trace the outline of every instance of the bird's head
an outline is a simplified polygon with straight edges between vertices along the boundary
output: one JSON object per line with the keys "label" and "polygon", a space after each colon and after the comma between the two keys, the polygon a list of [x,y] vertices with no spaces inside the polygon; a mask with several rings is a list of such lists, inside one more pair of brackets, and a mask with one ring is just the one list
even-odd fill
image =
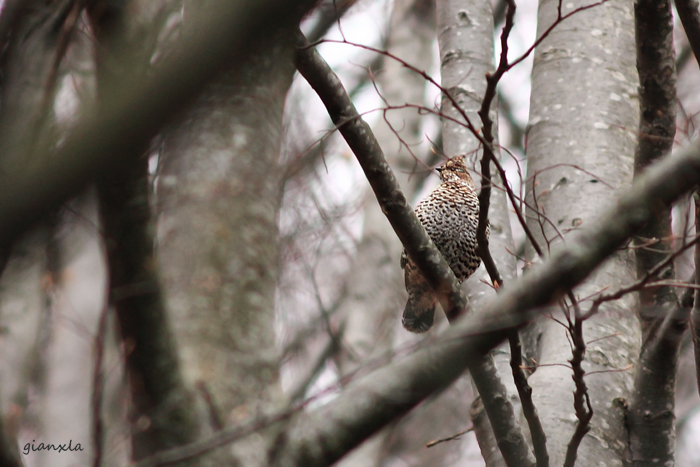
{"label": "bird's head", "polygon": [[442,165],[436,169],[440,176],[441,182],[456,182],[465,183],[473,189],[475,189],[475,185],[466,167],[464,156],[457,156],[447,160],[443,165]]}

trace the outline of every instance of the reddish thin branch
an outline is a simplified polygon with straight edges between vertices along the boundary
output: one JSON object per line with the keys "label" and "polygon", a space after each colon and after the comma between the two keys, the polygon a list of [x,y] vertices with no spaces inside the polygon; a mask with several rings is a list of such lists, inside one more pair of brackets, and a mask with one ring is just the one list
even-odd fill
{"label": "reddish thin branch", "polygon": [[431,441],[427,443],[425,447],[430,448],[436,445],[454,440],[458,440],[465,434],[474,431],[474,427],[472,427],[457,433],[449,437]]}
{"label": "reddish thin branch", "polygon": [[689,249],[697,245],[700,241],[700,237],[696,236],[694,239],[684,245],[680,248],[673,252],[646,272],[646,274],[636,281],[626,286],[621,287],[614,292],[607,294],[602,294],[594,300],[590,310],[585,313],[586,317],[593,315],[601,304],[605,302],[617,300],[630,293],[642,290],[648,284],[662,271],[671,265],[675,259]]}
{"label": "reddish thin branch", "polygon": [[[493,101],[497,94],[497,85],[504,74],[528,57],[535,49],[561,22],[582,11],[604,4],[610,0],[605,0],[592,4],[577,8],[565,15],[562,14],[562,1],[560,0],[557,11],[557,18],[520,57],[512,62],[508,62],[508,39],[513,26],[516,7],[514,0],[506,0],[507,8],[505,15],[505,24],[500,38],[501,44],[501,53],[498,66],[494,73],[486,75],[487,85],[484,97],[478,114],[482,122],[483,137],[473,130],[471,124],[467,126],[483,145],[484,153],[480,163],[482,178],[482,184],[479,195],[480,207],[479,225],[477,231],[477,239],[479,247],[479,253],[492,281],[500,287],[502,280],[488,248],[488,240],[486,236],[486,228],[488,224],[488,213],[490,202],[491,187],[490,182],[490,161],[496,161],[493,144],[494,140],[493,129],[494,123],[491,119],[489,113]],[[540,256],[542,255],[542,250],[536,242],[523,217],[520,213],[518,219],[525,231],[527,236]],[[499,172],[507,191],[514,210],[519,213],[518,209],[503,170],[499,168]],[[460,107],[450,98],[453,106],[461,112]]]}
{"label": "reddish thin branch", "polygon": [[585,375],[582,365],[585,356],[586,344],[583,338],[583,330],[582,326],[583,320],[577,316],[574,316],[573,325],[570,321],[569,332],[573,345],[573,355],[570,361],[573,369],[573,379],[575,384],[574,401],[574,407],[578,423],[567,448],[564,467],[574,467],[576,461],[578,448],[584,437],[591,430],[590,422],[593,415],[593,411],[587,386],[584,379]]}

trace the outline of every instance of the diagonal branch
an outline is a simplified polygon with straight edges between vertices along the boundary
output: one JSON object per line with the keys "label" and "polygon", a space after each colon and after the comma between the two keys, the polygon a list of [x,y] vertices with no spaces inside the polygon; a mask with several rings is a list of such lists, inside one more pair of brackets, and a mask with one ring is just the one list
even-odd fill
{"label": "diagonal branch", "polygon": [[450,267],[434,245],[403,194],[397,181],[386,160],[380,147],[369,126],[358,113],[338,78],[325,61],[300,33],[300,48],[297,54],[296,64],[299,71],[322,99],[332,120],[355,154],[366,175],[382,209],[405,248],[408,254],[437,294],[449,320],[454,320],[463,310],[466,305],[466,299],[459,289],[457,281]]}

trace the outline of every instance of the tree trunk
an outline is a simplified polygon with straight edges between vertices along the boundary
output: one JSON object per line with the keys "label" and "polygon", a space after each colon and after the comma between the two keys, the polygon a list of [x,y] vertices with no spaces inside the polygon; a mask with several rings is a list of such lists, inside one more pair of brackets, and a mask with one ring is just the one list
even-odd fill
{"label": "tree trunk", "polygon": [[[279,153],[283,104],[293,73],[294,40],[288,28],[259,48],[249,61],[236,65],[236,74],[230,73],[210,85],[195,104],[165,135],[158,177],[159,261],[166,301],[174,326],[186,378],[199,390],[209,415],[209,423],[213,430],[253,417],[280,403],[281,396],[274,328],[274,291],[277,275],[277,218],[281,197],[281,178],[277,165]],[[264,462],[263,438],[256,434],[233,448],[242,465],[255,465]],[[185,6],[185,27],[198,19],[191,12],[205,17],[210,10],[200,8],[197,1]]]}
{"label": "tree trunk", "polygon": [[[561,241],[560,236],[596,221],[602,211],[612,205],[620,189],[631,184],[636,136],[633,129],[638,128],[637,76],[635,68],[633,6],[631,1],[615,0],[579,13],[559,26],[537,47],[533,72],[530,123],[528,133],[528,171],[527,202],[544,215],[528,208],[528,225],[545,252]],[[623,465],[627,438],[622,407],[632,388],[633,372],[626,369],[638,359],[640,344],[640,327],[634,311],[635,299],[629,295],[621,300],[605,304],[583,327],[583,338],[588,343],[583,370],[605,372],[585,378],[593,407],[592,431],[584,439],[578,451],[578,466]],[[534,391],[533,396],[547,433],[551,465],[562,465],[577,420],[574,415],[572,372],[567,362],[573,357],[566,329],[555,320],[542,318],[529,332],[536,346],[531,352],[539,366],[529,379]],[[633,259],[628,251],[615,254],[573,293],[582,299],[608,286],[612,291],[635,278]],[[538,36],[556,19],[557,1],[541,1],[538,22]],[[564,15],[585,2],[564,5]],[[555,318],[563,318],[556,306],[551,312]]]}

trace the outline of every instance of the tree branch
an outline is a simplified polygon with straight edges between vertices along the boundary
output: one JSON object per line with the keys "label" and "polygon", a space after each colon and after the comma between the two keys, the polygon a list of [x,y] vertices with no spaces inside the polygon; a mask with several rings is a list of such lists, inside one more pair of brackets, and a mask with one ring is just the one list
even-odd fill
{"label": "tree branch", "polygon": [[[483,358],[478,359],[469,365],[469,370],[479,394],[490,423],[496,442],[507,466],[535,466],[530,457],[530,450],[521,429],[512,404],[510,403],[508,391],[502,381],[495,366],[494,360],[490,354],[486,354]],[[514,329],[512,332],[517,333]]]}
{"label": "tree branch", "polygon": [[327,33],[329,29],[340,21],[340,20],[348,11],[352,7],[357,3],[357,0],[331,0],[319,5],[316,9],[319,14],[319,18],[313,28],[308,34],[308,37],[311,43],[321,40]]}
{"label": "tree branch", "polygon": [[700,3],[696,0],[675,0],[676,9],[684,29],[692,50],[697,62],[700,63]]}
{"label": "tree branch", "polygon": [[575,430],[567,447],[564,467],[574,467],[578,453],[578,449],[584,437],[591,429],[590,422],[593,416],[593,411],[590,399],[588,388],[584,379],[585,373],[582,364],[584,360],[586,348],[586,344],[583,337],[583,320],[578,316],[574,316],[573,322],[569,319],[569,324],[568,331],[573,343],[572,357],[570,361],[573,371],[572,378],[575,384],[574,399],[574,407],[576,416],[578,420]]}
{"label": "tree branch", "polygon": [[[635,176],[639,176],[648,166],[663,157],[672,147],[676,129],[675,123],[676,113],[676,83],[675,58],[673,44],[673,20],[670,1],[638,0],[635,4],[637,63],[640,79],[640,105],[641,115],[637,147],[635,154]],[[671,207],[658,206],[655,210],[654,219],[642,228],[635,239],[635,245],[643,244],[653,239],[657,241],[652,248],[639,248],[635,249],[638,277],[642,277],[657,264],[661,262],[672,249]],[[675,304],[676,298],[672,288],[667,287],[640,291],[640,300],[642,309],[647,306],[662,306]],[[674,279],[674,270],[671,263],[661,275],[661,279]],[[641,316],[643,327],[648,319],[642,311]]]}
{"label": "tree branch", "polygon": [[457,281],[450,267],[434,245],[403,194],[397,181],[391,170],[377,141],[367,123],[360,117],[338,78],[314,48],[310,47],[308,41],[299,33],[299,49],[296,60],[297,69],[321,98],[331,118],[355,154],[362,167],[383,211],[406,250],[428,282],[436,292],[449,320],[453,320],[462,312],[466,305],[466,299],[459,289]]}
{"label": "tree branch", "polygon": [[523,413],[528,424],[532,441],[537,467],[549,467],[549,456],[547,446],[547,439],[534,403],[532,399],[532,389],[527,381],[527,377],[522,367],[523,362],[522,347],[518,331],[512,331],[509,336],[509,340],[511,355],[511,368],[515,385],[521,402]]}
{"label": "tree branch", "polygon": [[[132,455],[135,459],[146,457],[158,451],[195,441],[203,424],[194,407],[193,393],[183,379],[175,339],[171,329],[157,273],[149,196],[148,165],[148,145],[145,141],[143,147],[131,149],[135,152],[120,154],[125,166],[123,170],[97,179],[100,216],[104,229],[109,277],[109,302],[114,308],[119,326],[121,342],[130,350],[126,355],[126,367],[134,412],[130,418]],[[129,19],[125,2],[93,2],[88,13],[98,46],[96,50],[97,86],[99,104],[105,106],[116,96],[102,93],[128,78],[127,73],[145,78],[149,61],[142,58],[152,56],[153,50],[142,44],[155,44],[143,38],[160,32],[143,30],[133,24],[134,17]],[[148,419],[147,429],[140,429],[137,424]]]}
{"label": "tree branch", "polygon": [[[677,300],[675,289],[667,286],[640,289],[640,319],[644,336],[639,365],[635,376],[633,396],[627,415],[631,451],[635,464],[673,464],[675,448],[675,420],[673,408],[675,404],[675,380],[681,336],[686,327],[685,320],[674,319],[675,326],[668,326],[661,330],[656,326],[661,316],[674,314]],[[641,117],[635,159],[635,179],[654,162],[665,156],[672,146],[676,130],[676,74],[673,41],[673,20],[670,0],[636,0],[635,5],[637,63],[640,79],[640,103]],[[635,249],[637,277],[642,280],[653,270],[657,271],[672,249],[671,205],[653,205],[653,216],[634,239],[636,246],[655,241],[653,247],[643,246]],[[657,273],[660,280],[675,280],[674,262],[670,261]]]}

